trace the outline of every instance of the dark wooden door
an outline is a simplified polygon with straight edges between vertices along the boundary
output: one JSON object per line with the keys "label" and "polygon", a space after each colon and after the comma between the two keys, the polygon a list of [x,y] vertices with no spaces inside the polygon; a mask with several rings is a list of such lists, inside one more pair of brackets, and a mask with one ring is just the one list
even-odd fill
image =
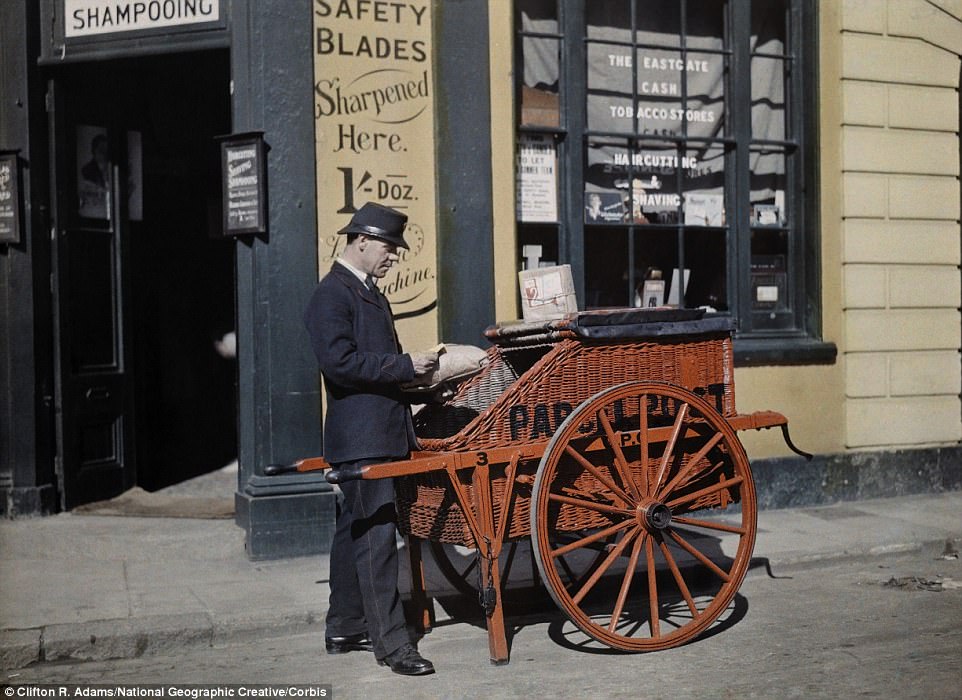
{"label": "dark wooden door", "polygon": [[113,123],[107,105],[96,106],[55,79],[48,83],[53,198],[52,223],[54,266],[52,285],[55,301],[55,350],[58,367],[57,400],[58,467],[63,507],[68,509],[87,502],[109,498],[135,484],[130,354],[125,337],[128,302],[127,264],[128,194],[132,185],[128,171],[127,134],[122,124]]}

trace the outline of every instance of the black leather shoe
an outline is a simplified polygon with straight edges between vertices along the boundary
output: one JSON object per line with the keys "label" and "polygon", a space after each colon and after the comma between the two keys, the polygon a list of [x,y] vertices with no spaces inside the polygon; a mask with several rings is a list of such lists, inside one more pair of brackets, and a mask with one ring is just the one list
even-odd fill
{"label": "black leather shoe", "polygon": [[432,663],[421,656],[415,647],[411,644],[405,644],[384,658],[378,660],[379,665],[388,665],[394,673],[411,676],[418,675],[425,675],[434,673],[435,669]]}
{"label": "black leather shoe", "polygon": [[366,633],[360,633],[358,634],[343,636],[325,637],[325,643],[327,654],[340,654],[352,651],[373,651],[373,645]]}

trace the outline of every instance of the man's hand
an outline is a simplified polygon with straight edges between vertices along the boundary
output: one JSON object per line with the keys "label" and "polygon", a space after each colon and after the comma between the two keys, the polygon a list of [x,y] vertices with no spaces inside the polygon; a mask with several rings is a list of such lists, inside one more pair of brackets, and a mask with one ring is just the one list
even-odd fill
{"label": "man's hand", "polygon": [[421,376],[432,372],[439,367],[439,356],[437,352],[429,351],[423,351],[410,353],[411,358],[414,366],[415,376]]}

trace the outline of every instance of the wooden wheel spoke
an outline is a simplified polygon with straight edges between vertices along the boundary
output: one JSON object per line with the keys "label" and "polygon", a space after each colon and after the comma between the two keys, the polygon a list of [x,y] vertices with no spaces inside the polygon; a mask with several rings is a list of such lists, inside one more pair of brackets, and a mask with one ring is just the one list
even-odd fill
{"label": "wooden wheel spoke", "polygon": [[687,415],[689,407],[689,403],[682,403],[676,415],[671,434],[664,451],[656,480],[651,491],[658,494],[661,485],[668,471],[668,466],[677,444],[678,439],[684,425]]}
{"label": "wooden wheel spoke", "polygon": [[627,619],[623,621],[618,621],[621,623],[615,627],[614,632],[628,638],[634,637],[643,624],[642,620],[632,619]]}
{"label": "wooden wheel spoke", "polygon": [[649,537],[647,531],[640,538],[636,538],[632,551],[627,569],[625,573],[616,603],[608,628],[609,632],[614,632],[620,619],[632,580],[639,555],[642,547]]}
{"label": "wooden wheel spoke", "polygon": [[633,478],[619,440],[615,434],[606,413],[602,409],[598,414],[599,421],[602,425],[615,458],[615,465],[621,477],[622,482],[627,486],[633,497],[633,502],[637,502],[640,496],[637,486],[634,482]]}
{"label": "wooden wheel spoke", "polygon": [[675,560],[663,539],[659,537],[658,542],[661,551],[671,571],[677,585],[691,612],[694,619],[698,617],[699,612],[687,586],[683,576],[680,571]]}
{"label": "wooden wheel spoke", "polygon": [[688,462],[664,488],[660,489],[657,495],[655,496],[656,500],[664,501],[667,495],[692,472],[694,471],[698,464],[705,456],[719,441],[724,435],[720,432],[716,432],[696,454],[692,456]]}
{"label": "wooden wheel spoke", "polygon": [[640,449],[641,471],[643,481],[642,486],[642,491],[646,497],[651,497],[651,490],[649,482],[648,468],[649,452],[648,417],[647,411],[648,403],[648,394],[642,394],[639,399],[639,437]]}
{"label": "wooden wheel spoke", "polygon": [[684,539],[673,530],[668,530],[668,535],[683,549],[697,559],[726,583],[730,581],[730,575],[713,562],[704,554]]}
{"label": "wooden wheel spoke", "polygon": [[558,502],[599,512],[625,516],[629,517],[633,516],[633,511],[627,509],[596,502],[564,496],[560,494],[550,493],[548,496],[549,500]]}
{"label": "wooden wheel spoke", "polygon": [[[555,431],[541,459],[532,491],[530,507],[533,551],[546,588],[559,607],[584,634],[598,642],[624,651],[652,651],[680,645],[704,632],[727,610],[749,565],[755,538],[755,491],[750,466],[742,445],[726,419],[707,398],[672,383],[643,380],[628,382],[602,390],[578,405]],[[734,518],[703,514],[709,508],[720,513],[732,503],[739,504]],[[582,431],[592,422],[598,431],[589,436]],[[724,554],[714,545],[720,537],[726,546]]]}
{"label": "wooden wheel spoke", "polygon": [[636,527],[624,535],[619,543],[615,545],[604,560],[592,574],[577,593],[572,597],[572,601],[577,605],[590,591],[602,576],[620,555],[625,548],[639,533],[641,527]]}
{"label": "wooden wheel spoke", "polygon": [[574,459],[584,468],[609,489],[625,504],[634,502],[638,499],[632,499],[618,486],[596,466],[576,450],[570,444],[565,446],[565,452]]}
{"label": "wooden wheel spoke", "polygon": [[710,495],[716,492],[741,484],[745,479],[741,476],[737,476],[731,479],[721,481],[713,485],[670,501],[664,504],[673,510],[678,506],[695,501],[704,496]]}
{"label": "wooden wheel spoke", "polygon": [[576,549],[582,548],[594,542],[616,533],[634,524],[634,520],[624,520],[609,527],[553,550],[549,551],[549,556],[553,558],[562,556]]}
{"label": "wooden wheel spoke", "polygon": [[649,617],[651,637],[656,638],[660,636],[659,615],[659,605],[657,585],[657,572],[655,567],[654,552],[652,538],[648,538],[645,543],[646,559],[648,570]]}
{"label": "wooden wheel spoke", "polygon": [[683,516],[673,516],[672,521],[678,523],[714,530],[742,535],[747,534],[747,530],[743,527],[709,521]]}

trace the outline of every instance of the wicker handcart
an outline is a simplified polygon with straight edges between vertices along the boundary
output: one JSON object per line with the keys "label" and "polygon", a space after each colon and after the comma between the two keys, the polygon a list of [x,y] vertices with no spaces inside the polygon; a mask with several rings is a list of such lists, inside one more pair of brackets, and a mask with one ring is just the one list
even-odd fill
{"label": "wicker handcart", "polygon": [[[461,385],[444,403],[428,405],[414,417],[422,448],[406,460],[367,467],[349,478],[395,478],[399,526],[408,539],[414,597],[423,627],[430,625],[420,542],[466,546],[477,552],[479,592],[485,610],[491,663],[507,663],[509,656],[502,599],[503,553],[510,544],[529,539],[540,578],[556,603],[581,631],[606,646],[627,651],[659,650],[683,644],[705,631],[729,609],[749,565],[756,532],[756,501],[750,464],[736,431],[780,426],[789,448],[809,457],[791,444],[784,415],[770,411],[739,415],[735,407],[730,319],[687,310],[622,310],[580,313],[550,322],[501,324],[485,331],[491,343],[483,371]],[[328,468],[323,458],[310,458],[290,466],[300,471]],[[328,473],[329,482],[349,477]]]}

